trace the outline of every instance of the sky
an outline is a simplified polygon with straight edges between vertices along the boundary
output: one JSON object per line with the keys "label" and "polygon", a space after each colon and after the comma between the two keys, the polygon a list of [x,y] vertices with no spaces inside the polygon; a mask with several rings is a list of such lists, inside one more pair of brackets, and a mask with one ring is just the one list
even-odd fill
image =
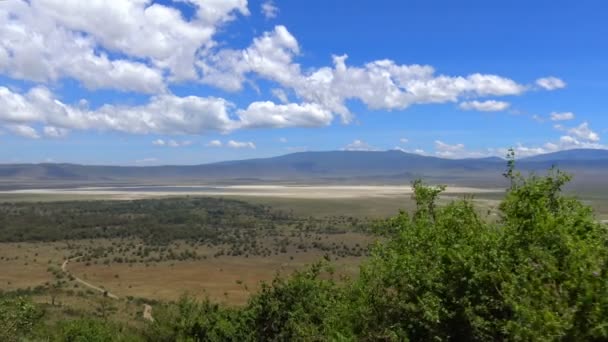
{"label": "sky", "polygon": [[268,157],[303,151],[350,150],[394,150],[450,158],[504,156],[509,147],[520,157],[575,148],[607,148],[604,136],[608,136],[608,33],[606,1],[523,1],[451,0],[381,1],[309,0],[305,1],[189,0],[0,0],[0,163],[38,163],[42,162],[123,165],[196,164],[226,160]]}

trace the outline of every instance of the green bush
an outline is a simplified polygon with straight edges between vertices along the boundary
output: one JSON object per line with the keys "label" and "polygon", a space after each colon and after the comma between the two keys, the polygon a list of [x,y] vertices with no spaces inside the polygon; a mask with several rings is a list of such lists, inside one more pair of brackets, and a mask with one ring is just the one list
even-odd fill
{"label": "green bush", "polygon": [[597,222],[590,208],[573,198],[562,196],[561,189],[571,177],[555,170],[543,177],[533,175],[527,178],[515,172],[512,162],[507,173],[511,186],[500,206],[501,219],[496,223],[490,223],[480,217],[469,198],[454,202],[442,208],[435,208],[434,200],[443,188],[425,186],[419,182],[414,183],[414,198],[419,205],[413,217],[403,213],[387,222],[383,230],[390,238],[388,242],[375,248],[370,260],[362,266],[360,279],[351,288],[350,321],[357,322],[354,333],[361,338],[375,340],[570,340],[608,340],[608,291],[606,228]]}
{"label": "green bush", "polygon": [[259,292],[253,296],[248,305],[243,312],[247,324],[246,329],[255,341],[323,341],[330,337],[336,340],[344,335],[344,323],[349,324],[339,317],[340,309],[345,305],[344,291],[335,284],[331,277],[333,272],[323,262],[314,265],[305,271],[295,273],[291,278],[287,279],[276,277],[271,284],[264,284]]}
{"label": "green bush", "polygon": [[73,342],[95,342],[118,341],[122,342],[143,341],[143,338],[121,326],[104,320],[94,319],[79,319],[77,320],[60,322],[57,326],[51,328],[52,341]]}
{"label": "green bush", "polygon": [[8,342],[20,340],[29,333],[34,326],[39,322],[43,315],[43,311],[41,310],[30,301],[21,297],[12,298],[7,296],[3,296],[0,292],[0,341],[4,341]]}

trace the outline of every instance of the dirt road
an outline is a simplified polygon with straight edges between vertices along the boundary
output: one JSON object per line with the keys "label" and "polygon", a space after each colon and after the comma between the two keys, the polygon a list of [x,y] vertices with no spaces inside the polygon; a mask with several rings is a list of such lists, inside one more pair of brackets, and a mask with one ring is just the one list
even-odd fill
{"label": "dirt road", "polygon": [[[98,287],[92,284],[73,275],[71,275],[74,279],[74,280],[83,285],[93,290],[100,292],[110,298],[115,299],[119,299],[119,297],[100,287]],[[61,267],[62,271],[67,274],[70,274],[67,268],[68,262],[69,264],[70,259],[66,259],[63,263]],[[74,258],[70,260],[77,260],[76,259],[78,258]]]}

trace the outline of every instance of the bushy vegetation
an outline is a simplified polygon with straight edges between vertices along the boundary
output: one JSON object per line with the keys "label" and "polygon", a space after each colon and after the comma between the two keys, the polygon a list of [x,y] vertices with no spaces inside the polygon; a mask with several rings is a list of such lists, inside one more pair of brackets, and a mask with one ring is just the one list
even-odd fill
{"label": "bushy vegetation", "polygon": [[[155,341],[320,341],[328,340],[412,341],[480,341],[495,340],[600,341],[608,339],[608,275],[607,230],[594,217],[591,209],[575,199],[561,194],[561,189],[571,177],[553,169],[545,176],[524,177],[516,172],[511,162],[505,175],[511,184],[500,206],[497,220],[481,217],[470,199],[457,200],[444,207],[436,207],[436,200],[444,188],[414,182],[414,196],[418,208],[411,214],[403,212],[384,223],[380,230],[386,238],[375,246],[369,259],[362,265],[359,278],[352,280],[336,280],[324,264],[318,264],[287,279],[278,278],[253,295],[245,307],[232,308],[185,298],[178,302],[159,305],[155,308],[155,320],[134,338]],[[79,320],[81,327],[83,334],[97,325]],[[103,333],[107,326],[96,327]]]}
{"label": "bushy vegetation", "polygon": [[[65,241],[70,242],[72,257],[79,257],[80,262],[121,263],[196,260],[203,258],[195,252],[196,247],[208,247],[219,248],[214,256],[269,256],[273,254],[284,254],[291,250],[303,251],[316,250],[336,257],[361,256],[367,253],[367,245],[352,246],[346,243],[337,244],[325,241],[328,236],[354,232],[364,233],[369,224],[368,220],[341,216],[331,217],[299,217],[261,205],[256,205],[241,201],[218,198],[167,198],[129,201],[87,201],[32,203],[0,203],[0,242],[44,242]],[[100,239],[112,240],[112,244],[95,244],[82,247],[77,241]],[[187,248],[175,248],[177,243]]]}

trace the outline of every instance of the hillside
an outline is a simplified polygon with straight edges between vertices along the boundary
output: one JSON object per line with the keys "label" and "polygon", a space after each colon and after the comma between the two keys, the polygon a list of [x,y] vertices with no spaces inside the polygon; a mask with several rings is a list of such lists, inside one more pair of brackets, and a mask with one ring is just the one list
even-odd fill
{"label": "hillside", "polygon": [[[59,182],[68,183],[74,182],[79,183],[152,182],[156,183],[171,182],[188,182],[223,181],[244,182],[267,181],[342,181],[365,182],[397,180],[401,182],[405,179],[423,178],[459,182],[496,182],[505,166],[505,160],[498,158],[464,159],[446,159],[407,153],[399,151],[330,151],[328,152],[303,152],[268,158],[230,161],[209,164],[173,166],[94,166],[71,164],[8,164],[0,165],[0,179],[2,183],[25,183],[50,184]],[[523,170],[529,171],[542,170],[554,164],[567,171],[597,174],[608,170],[608,150],[570,150],[522,159],[518,161],[518,166]]]}

